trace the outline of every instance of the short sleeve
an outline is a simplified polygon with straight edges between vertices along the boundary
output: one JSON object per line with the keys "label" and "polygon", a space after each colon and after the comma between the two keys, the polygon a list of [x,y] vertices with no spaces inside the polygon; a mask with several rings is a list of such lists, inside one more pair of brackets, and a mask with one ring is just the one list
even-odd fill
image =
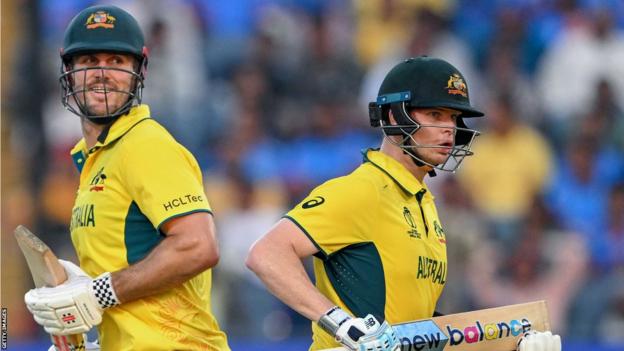
{"label": "short sleeve", "polygon": [[365,179],[346,176],[334,179],[323,184],[312,191],[308,197],[287,213],[285,217],[293,221],[314,243],[320,251],[317,256],[324,258],[350,245],[368,242],[372,240],[368,234],[372,227],[373,214],[378,209],[378,194],[372,182]]}
{"label": "short sleeve", "polygon": [[163,133],[158,135],[154,135],[127,146],[124,151],[125,165],[124,174],[129,193],[140,209],[158,230],[166,220],[196,212],[211,212],[209,203],[204,192],[201,173],[194,157],[168,134]]}

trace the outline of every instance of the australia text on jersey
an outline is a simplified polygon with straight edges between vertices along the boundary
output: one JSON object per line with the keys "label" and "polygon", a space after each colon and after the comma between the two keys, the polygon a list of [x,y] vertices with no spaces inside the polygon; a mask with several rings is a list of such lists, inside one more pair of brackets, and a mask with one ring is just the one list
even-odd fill
{"label": "australia text on jersey", "polygon": [[418,266],[417,279],[431,279],[432,282],[443,285],[446,281],[447,271],[447,266],[446,262],[436,260],[428,257],[422,256],[418,256]]}
{"label": "australia text on jersey", "polygon": [[85,204],[84,205],[75,207],[72,211],[72,218],[70,228],[72,231],[74,228],[92,226],[90,227],[95,227],[95,204]]}

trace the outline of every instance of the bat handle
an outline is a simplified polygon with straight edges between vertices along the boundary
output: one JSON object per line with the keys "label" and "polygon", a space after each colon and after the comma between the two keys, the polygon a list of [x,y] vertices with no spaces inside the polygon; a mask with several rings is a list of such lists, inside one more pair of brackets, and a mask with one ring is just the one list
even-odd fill
{"label": "bat handle", "polygon": [[61,336],[51,335],[52,342],[54,346],[57,351],[85,351],[85,342],[83,334],[73,334],[75,335]]}

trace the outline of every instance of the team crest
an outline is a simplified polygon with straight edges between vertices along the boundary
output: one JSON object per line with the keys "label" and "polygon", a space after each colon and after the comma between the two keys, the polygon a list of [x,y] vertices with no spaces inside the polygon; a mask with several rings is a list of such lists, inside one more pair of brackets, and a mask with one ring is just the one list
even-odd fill
{"label": "team crest", "polygon": [[110,29],[114,28],[114,23],[117,19],[106,12],[102,11],[98,11],[91,14],[88,18],[85,24],[87,29],[104,28]]}
{"label": "team crest", "polygon": [[411,214],[411,213],[407,207],[404,207],[403,212],[404,217],[407,223],[410,227],[410,229],[406,232],[410,235],[408,236],[419,239],[421,238],[421,234],[417,231],[417,228],[414,220]]}
{"label": "team crest", "polygon": [[107,177],[106,176],[103,171],[105,169],[102,167],[96,174],[92,179],[90,183],[90,189],[88,189],[92,192],[100,192],[104,190],[104,184]]}
{"label": "team crest", "polygon": [[436,219],[434,222],[434,227],[436,234],[438,238],[438,241],[444,244],[446,244],[445,234],[443,229],[440,224]]}
{"label": "team crest", "polygon": [[467,98],[467,86],[462,78],[459,74],[455,73],[449,77],[449,79],[447,82],[447,86],[446,88],[449,94],[456,95],[460,95]]}

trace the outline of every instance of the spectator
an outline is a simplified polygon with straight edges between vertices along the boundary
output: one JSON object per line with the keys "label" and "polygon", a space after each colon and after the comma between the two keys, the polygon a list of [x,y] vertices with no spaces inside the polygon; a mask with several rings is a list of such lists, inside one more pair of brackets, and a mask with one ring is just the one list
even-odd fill
{"label": "spectator", "polygon": [[487,226],[482,216],[476,215],[476,209],[467,192],[455,178],[450,176],[443,178],[438,191],[441,201],[439,209],[440,220],[444,223],[447,242],[448,276],[448,281],[453,283],[447,284],[438,302],[437,309],[443,313],[456,313],[475,309],[475,300],[467,288],[469,274],[465,274],[470,260],[471,254],[480,250],[482,241],[487,240]]}
{"label": "spectator", "polygon": [[582,134],[571,139],[566,147],[565,155],[558,158],[556,170],[551,183],[547,190],[547,204],[556,217],[564,228],[576,231],[582,235],[589,249],[592,265],[601,266],[608,255],[607,220],[608,197],[613,186],[621,177],[624,167],[621,155],[600,147],[596,139],[586,136]]}
{"label": "spectator", "polygon": [[[282,324],[279,329],[272,325],[271,318],[276,313],[287,315],[285,306],[270,294],[255,276],[245,268],[244,261],[250,246],[284,213],[284,194],[277,188],[268,188],[278,192],[271,194],[273,201],[267,197],[267,190],[262,183],[255,184],[248,181],[233,169],[228,177],[227,194],[222,194],[230,197],[232,206],[219,212],[217,223],[220,233],[221,260],[215,275],[216,295],[220,297],[219,303],[223,327],[230,335],[267,341],[284,339],[291,334],[292,320],[289,329]],[[282,198],[282,204],[273,200],[278,198]]]}
{"label": "spectator", "polygon": [[481,97],[478,93],[483,90],[480,82],[481,77],[476,70],[469,48],[455,33],[451,32],[447,17],[424,8],[416,12],[417,19],[401,30],[410,34],[405,43],[399,40],[391,40],[397,43],[396,47],[385,50],[376,62],[370,66],[364,78],[360,93],[360,99],[362,106],[367,106],[368,102],[375,99],[377,90],[387,71],[391,69],[394,63],[404,58],[425,55],[437,57],[456,63],[457,68],[463,72],[467,80],[471,82],[471,100],[475,101],[476,106],[480,104]]}
{"label": "spectator", "polygon": [[481,250],[474,250],[468,275],[475,300],[480,307],[497,306],[543,299],[547,301],[551,325],[554,331],[566,334],[566,312],[577,290],[581,287],[585,274],[586,252],[581,238],[575,233],[562,230],[548,220],[552,217],[536,196],[521,228],[522,238],[516,241],[512,256],[507,255],[508,249],[500,249],[495,241],[481,242]]}
{"label": "spectator", "polygon": [[546,52],[538,67],[537,86],[547,116],[552,119],[552,129],[566,125],[562,122],[574,117],[576,112],[585,110],[591,105],[596,85],[601,79],[607,79],[613,87],[616,96],[616,100],[621,105],[624,100],[624,66],[620,63],[624,61],[624,33],[614,26],[614,19],[611,13],[605,8],[588,13],[590,21],[588,25],[574,25],[573,21],[565,28],[560,36]]}
{"label": "spectator", "polygon": [[606,239],[604,243],[603,256],[598,264],[594,263],[592,273],[585,285],[592,288],[580,291],[570,312],[570,324],[573,328],[569,333],[579,339],[590,338],[615,342],[622,342],[621,333],[618,332],[624,324],[624,269],[624,216],[624,183],[620,183],[612,188],[609,201]]}
{"label": "spectator", "polygon": [[501,94],[493,99],[487,114],[489,118],[489,128],[477,140],[474,147],[475,157],[458,172],[459,179],[479,210],[485,217],[489,225],[491,233],[506,244],[513,245],[517,240],[521,221],[527,213],[535,196],[540,193],[549,179],[551,171],[551,149],[542,135],[529,125],[519,120],[509,95]]}

